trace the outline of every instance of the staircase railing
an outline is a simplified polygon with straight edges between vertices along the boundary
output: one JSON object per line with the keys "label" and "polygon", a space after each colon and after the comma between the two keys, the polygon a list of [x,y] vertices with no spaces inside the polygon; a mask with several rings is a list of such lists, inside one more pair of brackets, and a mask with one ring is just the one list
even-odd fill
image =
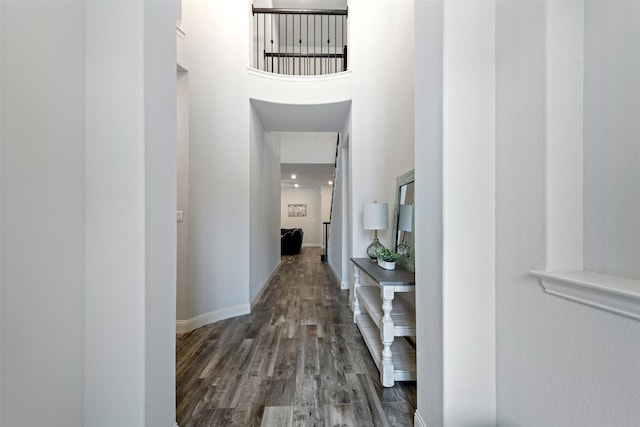
{"label": "staircase railing", "polygon": [[347,70],[348,58],[347,37],[348,25],[347,27],[348,9],[296,9],[274,8],[257,8],[252,5],[254,36],[254,68],[279,74],[298,75],[318,75],[335,73]]}
{"label": "staircase railing", "polygon": [[328,244],[329,238],[330,226],[332,219],[335,200],[335,194],[337,182],[337,172],[338,162],[340,143],[340,136],[338,133],[336,144],[336,149],[334,165],[334,172],[332,189],[329,222],[323,222],[324,250],[321,256],[321,260],[324,262],[328,262],[328,251],[329,253]]}

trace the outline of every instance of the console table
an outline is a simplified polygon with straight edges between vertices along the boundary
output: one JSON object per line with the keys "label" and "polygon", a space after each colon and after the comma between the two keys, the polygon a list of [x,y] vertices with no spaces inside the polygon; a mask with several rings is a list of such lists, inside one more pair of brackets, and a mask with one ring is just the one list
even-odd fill
{"label": "console table", "polygon": [[[415,349],[405,337],[415,337],[416,333],[415,310],[413,306],[403,299],[398,299],[394,302],[395,293],[415,291],[415,274],[402,270],[384,270],[368,258],[351,258],[354,268],[354,319],[380,372],[381,382],[384,387],[392,387],[395,381],[416,380],[416,354]],[[361,272],[365,274],[372,279],[376,286],[363,286],[361,279]],[[394,337],[403,337],[398,340]]]}

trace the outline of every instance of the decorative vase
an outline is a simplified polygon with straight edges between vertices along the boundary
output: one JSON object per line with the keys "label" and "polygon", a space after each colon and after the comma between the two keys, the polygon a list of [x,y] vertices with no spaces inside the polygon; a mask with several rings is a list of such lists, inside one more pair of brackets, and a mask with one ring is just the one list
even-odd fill
{"label": "decorative vase", "polygon": [[377,262],[380,267],[387,270],[395,270],[395,262],[387,262],[380,259],[378,259]]}

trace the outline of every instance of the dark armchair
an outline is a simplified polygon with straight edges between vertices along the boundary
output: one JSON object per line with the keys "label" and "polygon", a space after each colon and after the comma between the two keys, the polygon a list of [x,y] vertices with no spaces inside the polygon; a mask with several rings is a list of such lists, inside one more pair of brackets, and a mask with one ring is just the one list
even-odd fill
{"label": "dark armchair", "polygon": [[281,255],[294,255],[299,254],[301,249],[303,237],[303,230],[299,228],[294,228],[292,229],[281,229]]}

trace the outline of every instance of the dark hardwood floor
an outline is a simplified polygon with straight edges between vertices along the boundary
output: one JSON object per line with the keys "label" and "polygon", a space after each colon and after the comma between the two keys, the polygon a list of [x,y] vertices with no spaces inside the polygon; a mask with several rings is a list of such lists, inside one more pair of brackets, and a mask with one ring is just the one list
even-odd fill
{"label": "dark hardwood floor", "polygon": [[412,426],[416,402],[416,382],[397,382],[393,388],[382,388],[377,369],[358,330],[352,320],[352,313],[348,305],[348,291],[342,291],[328,267],[320,261],[320,250],[305,248],[300,255],[283,257],[281,266],[274,275],[251,314],[222,321],[177,336],[177,418],[180,427],[207,426]]}

